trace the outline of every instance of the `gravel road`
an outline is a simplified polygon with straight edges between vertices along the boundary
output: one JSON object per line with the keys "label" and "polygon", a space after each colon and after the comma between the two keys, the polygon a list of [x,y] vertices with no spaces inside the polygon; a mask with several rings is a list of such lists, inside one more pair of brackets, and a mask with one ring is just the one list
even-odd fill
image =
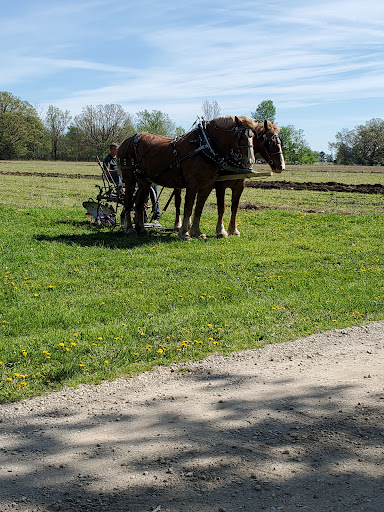
{"label": "gravel road", "polygon": [[63,511],[158,512],[235,512],[244,511],[378,512],[384,511],[384,322],[375,322],[365,326],[320,333],[294,342],[278,344],[234,354],[228,357],[214,356],[200,362],[161,367],[132,379],[121,379],[96,386],[84,386],[17,403],[4,405],[0,408],[0,511],[35,512]]}

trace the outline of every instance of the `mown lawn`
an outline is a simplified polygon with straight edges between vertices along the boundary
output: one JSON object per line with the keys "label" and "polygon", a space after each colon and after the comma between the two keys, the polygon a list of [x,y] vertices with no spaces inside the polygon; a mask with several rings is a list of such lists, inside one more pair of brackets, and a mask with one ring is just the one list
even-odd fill
{"label": "mown lawn", "polygon": [[[384,318],[384,282],[383,217],[359,201],[360,194],[355,195],[354,216],[341,213],[303,213],[303,204],[321,201],[322,193],[300,191],[295,203],[291,198],[289,209],[240,210],[241,238],[218,240],[214,237],[216,218],[213,194],[203,214],[203,227],[209,239],[180,243],[171,231],[161,230],[139,239],[129,240],[118,230],[100,229],[87,223],[81,202],[93,194],[94,184],[91,180],[7,176],[0,194],[1,235],[0,252],[2,286],[0,304],[0,401],[16,400],[80,382],[97,382],[123,375],[131,375],[159,364],[202,357],[213,352],[222,353],[295,339],[314,332],[360,324]],[[173,226],[172,208],[161,218],[164,226]],[[254,200],[255,190],[246,189],[243,201]],[[371,202],[379,201],[378,196],[368,196]]]}

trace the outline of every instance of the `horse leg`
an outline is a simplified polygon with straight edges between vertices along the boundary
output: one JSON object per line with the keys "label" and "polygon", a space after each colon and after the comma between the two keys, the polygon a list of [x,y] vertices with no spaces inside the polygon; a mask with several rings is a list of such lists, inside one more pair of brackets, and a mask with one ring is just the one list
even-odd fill
{"label": "horse leg", "polygon": [[137,234],[147,234],[147,231],[144,226],[145,220],[144,221],[145,210],[144,206],[146,198],[149,194],[150,184],[144,184],[139,186],[136,197],[135,204],[135,227]]}
{"label": "horse leg", "polygon": [[197,192],[195,188],[190,187],[186,189],[184,209],[182,224],[179,230],[178,235],[179,240],[187,240],[191,238],[189,232],[190,223],[190,219],[192,212]]}
{"label": "horse leg", "polygon": [[179,231],[182,225],[181,216],[181,189],[174,189],[175,209],[176,211],[175,216],[174,231],[177,232]]}
{"label": "horse leg", "polygon": [[132,222],[131,212],[133,204],[133,200],[135,189],[136,184],[135,180],[131,180],[125,176],[124,184],[125,183],[124,208],[124,232],[127,237],[136,236],[137,234]]}
{"label": "horse leg", "polygon": [[218,182],[215,184],[217,204],[218,214],[218,218],[216,228],[216,238],[224,238],[228,237],[228,234],[224,227],[223,220],[225,209],[225,193],[226,185],[222,182]]}
{"label": "horse leg", "polygon": [[190,230],[190,235],[195,238],[206,238],[205,234],[201,232],[200,227],[200,221],[203,208],[206,201],[213,187],[214,186],[210,185],[206,187],[198,192],[197,197],[192,223]]}
{"label": "horse leg", "polygon": [[245,186],[245,180],[236,180],[232,187],[231,215],[228,228],[228,234],[231,235],[240,236],[240,233],[237,228],[237,214],[240,198]]}

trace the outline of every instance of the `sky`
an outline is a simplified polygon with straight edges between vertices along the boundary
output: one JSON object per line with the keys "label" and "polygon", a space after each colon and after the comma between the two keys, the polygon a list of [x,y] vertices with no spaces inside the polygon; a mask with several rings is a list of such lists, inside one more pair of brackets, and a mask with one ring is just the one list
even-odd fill
{"label": "sky", "polygon": [[2,2],[0,22],[0,91],[6,91],[32,104],[42,117],[50,104],[67,111],[74,117],[87,105],[119,104],[131,115],[143,110],[159,110],[167,114],[175,124],[188,131],[202,110],[204,100],[219,102],[221,114],[250,115],[262,101],[272,100],[276,110],[276,122],[281,126],[292,125],[303,134],[312,150],[329,153],[328,142],[335,142],[335,134],[344,129],[349,130],[374,118],[384,118],[384,2],[380,0],[355,1],[253,0],[191,0],[184,2],[177,0],[55,0],[16,0]]}

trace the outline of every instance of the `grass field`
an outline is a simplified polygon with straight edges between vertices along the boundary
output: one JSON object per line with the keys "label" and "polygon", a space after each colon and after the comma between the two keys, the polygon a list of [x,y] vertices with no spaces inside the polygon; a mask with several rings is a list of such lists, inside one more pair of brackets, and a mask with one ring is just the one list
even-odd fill
{"label": "grass field", "polygon": [[[158,364],[203,357],[212,352],[222,353],[295,339],[314,332],[360,324],[384,318],[384,299],[383,198],[376,195],[245,189],[243,202],[257,203],[265,209],[239,211],[241,238],[218,240],[214,237],[216,214],[212,195],[203,214],[202,225],[209,239],[181,243],[169,230],[160,230],[140,239],[127,240],[121,231],[96,228],[86,221],[82,201],[95,194],[95,182],[88,179],[50,178],[14,174],[26,172],[47,172],[97,174],[97,165],[54,162],[0,162],[1,182],[0,199],[1,231],[0,254],[2,284],[0,306],[0,401],[16,400],[80,382],[94,382],[137,373]],[[299,181],[294,172],[310,182],[315,173],[319,180],[345,182],[356,176],[356,183],[384,183],[384,174],[375,172],[350,173],[347,168],[330,171],[328,166],[322,171],[296,168],[281,175],[281,179]],[[162,225],[173,226],[172,208],[162,218]],[[321,209],[324,213],[307,213]]]}

